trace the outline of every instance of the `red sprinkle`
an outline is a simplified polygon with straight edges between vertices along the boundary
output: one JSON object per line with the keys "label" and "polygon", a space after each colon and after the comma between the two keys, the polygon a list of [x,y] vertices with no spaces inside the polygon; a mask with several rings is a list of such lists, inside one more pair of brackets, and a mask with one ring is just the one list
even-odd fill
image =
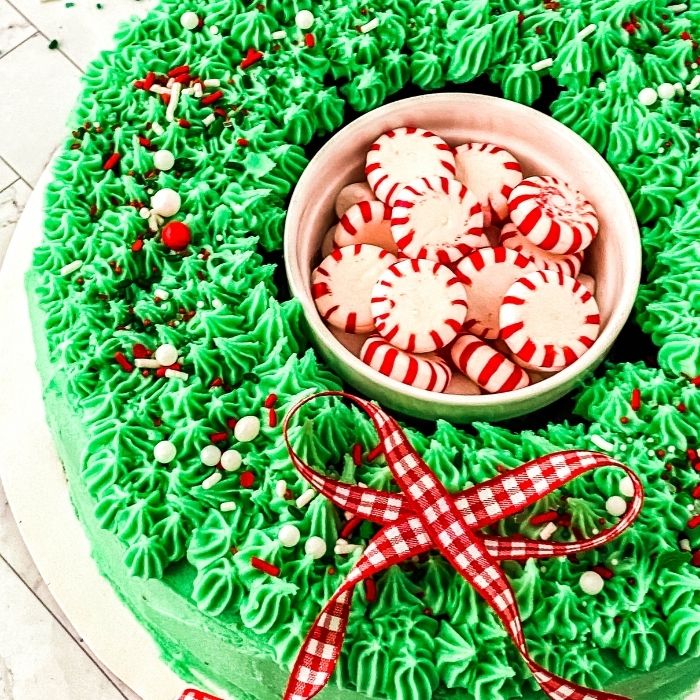
{"label": "red sprinkle", "polygon": [[353,518],[347,521],[339,533],[339,537],[347,540],[352,533],[364,520],[358,516],[354,516]]}
{"label": "red sprinkle", "polygon": [[209,105],[214,103],[221,99],[225,95],[220,89],[210,94],[203,96],[200,101],[202,105]]}
{"label": "red sprinkle", "polygon": [[118,351],[114,353],[114,357],[115,361],[119,364],[122,369],[127,372],[131,372],[134,368],[133,366],[122,352]]}
{"label": "red sprinkle", "polygon": [[693,489],[692,494],[693,498],[696,499],[700,498],[700,484],[699,484]]}
{"label": "red sprinkle", "polygon": [[354,465],[359,467],[362,463],[362,446],[358,443],[353,446],[352,453],[352,457]]}
{"label": "red sprinkle", "polygon": [[688,459],[692,462],[696,460],[697,460],[698,456],[696,449],[688,448],[686,452]]}
{"label": "red sprinkle", "polygon": [[220,442],[224,441],[228,439],[228,434],[225,432],[216,432],[218,433],[214,433],[210,434],[210,439],[212,443]]}
{"label": "red sprinkle", "polygon": [[268,422],[270,427],[276,427],[278,423],[278,420],[277,413],[274,408],[270,408],[268,412]]}
{"label": "red sprinkle", "polygon": [[696,515],[691,518],[690,519],[687,524],[688,528],[693,529],[699,526],[700,524],[700,515]]}
{"label": "red sprinkle", "polygon": [[696,377],[695,377],[690,380],[693,385],[697,387],[700,387],[700,375]]}
{"label": "red sprinkle", "polygon": [[165,105],[168,105],[170,101],[170,94],[166,93],[160,93],[160,97],[162,101]]}
{"label": "red sprinkle", "polygon": [[263,53],[253,48],[249,48],[246,55],[242,60],[240,64],[241,68],[245,69],[251,66],[256,63],[263,58]]}
{"label": "red sprinkle", "polygon": [[237,144],[240,146],[245,147],[249,145],[249,140],[244,138],[238,138],[237,140]]}
{"label": "red sprinkle", "polygon": [[257,557],[252,557],[250,561],[252,567],[263,572],[275,577],[279,576],[280,572],[280,568],[275,565],[268,562]]}
{"label": "red sprinkle", "polygon": [[687,409],[686,405],[683,403],[679,403],[676,408],[677,408],[678,411],[682,413],[685,413]]}
{"label": "red sprinkle", "polygon": [[251,488],[255,481],[255,474],[251,471],[246,471],[240,474],[240,483],[241,487],[246,488]]}
{"label": "red sprinkle", "polygon": [[316,43],[315,36],[311,33],[307,33],[304,38],[305,44],[308,48],[312,48],[315,47]]}
{"label": "red sprinkle", "polygon": [[156,377],[160,378],[164,378],[165,377],[165,373],[168,368],[164,367],[160,367],[155,370]]}
{"label": "red sprinkle", "polygon": [[186,119],[182,118],[178,121],[179,126],[183,128],[189,129],[191,127],[191,123]]}
{"label": "red sprinkle", "polygon": [[149,147],[152,145],[150,140],[148,138],[141,136],[138,137],[139,144],[145,147]]}
{"label": "red sprinkle", "polygon": [[224,382],[222,378],[221,377],[217,377],[212,380],[210,384],[210,388],[223,386]]}
{"label": "red sprinkle", "polygon": [[620,423],[625,424],[626,424],[629,422],[629,418],[627,416],[624,416],[620,417]]}
{"label": "red sprinkle", "polygon": [[630,401],[632,409],[635,411],[639,410],[641,406],[641,393],[639,389],[635,388],[632,392],[631,401]]}
{"label": "red sprinkle", "polygon": [[229,418],[226,422],[227,425],[230,429],[234,429],[237,423],[237,419],[233,418]]}
{"label": "red sprinkle", "polygon": [[551,510],[546,512],[535,515],[530,518],[530,524],[534,526],[557,521],[560,515],[554,510]]}
{"label": "red sprinkle", "polygon": [[174,78],[174,82],[187,85],[192,79],[190,75],[188,74],[183,74]]}
{"label": "red sprinkle", "polygon": [[151,71],[147,75],[144,81],[143,82],[143,89],[148,90],[152,87],[155,81],[155,73]]}
{"label": "red sprinkle", "polygon": [[133,86],[138,89],[143,89],[145,84],[144,85],[144,81],[140,80],[136,80],[135,82],[134,80]]}
{"label": "red sprinkle", "polygon": [[145,242],[141,239],[137,239],[132,243],[131,247],[131,251],[134,252],[138,252],[142,250],[144,243]]}
{"label": "red sprinkle", "polygon": [[102,168],[106,171],[111,169],[115,167],[119,162],[121,158],[120,154],[115,152],[111,154],[104,164]]}
{"label": "red sprinkle", "polygon": [[184,74],[189,73],[190,67],[185,64],[177,66],[170,70],[167,75],[170,77],[175,77]]}
{"label": "red sprinkle", "polygon": [[133,357],[139,359],[144,359],[150,357],[150,354],[148,350],[144,345],[140,343],[133,344],[132,351]]}
{"label": "red sprinkle", "polygon": [[226,117],[227,113],[225,109],[221,107],[216,107],[213,111],[216,116],[222,117]]}
{"label": "red sprinkle", "polygon": [[688,40],[692,41],[692,37],[689,32],[685,31],[680,34],[680,38],[684,40]]}
{"label": "red sprinkle", "polygon": [[382,444],[379,444],[372,450],[368,453],[367,458],[368,461],[373,461],[379,457],[384,453],[384,449]]}
{"label": "red sprinkle", "polygon": [[692,553],[691,561],[691,564],[696,567],[700,567],[700,549],[696,550]]}
{"label": "red sprinkle", "polygon": [[371,578],[367,578],[364,583],[365,587],[365,595],[367,602],[371,603],[376,601],[377,597],[377,590],[375,581]]}
{"label": "red sprinkle", "polygon": [[603,579],[607,580],[611,579],[614,575],[612,571],[606,567],[602,565],[597,565],[593,567],[593,571],[599,574]]}
{"label": "red sprinkle", "polygon": [[278,399],[277,395],[273,393],[270,393],[264,402],[264,407],[269,409],[274,407]]}

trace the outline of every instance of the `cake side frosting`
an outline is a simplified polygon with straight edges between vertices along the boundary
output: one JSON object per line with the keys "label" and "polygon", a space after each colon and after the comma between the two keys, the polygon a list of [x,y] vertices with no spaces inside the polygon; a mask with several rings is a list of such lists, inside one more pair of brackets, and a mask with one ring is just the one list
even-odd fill
{"label": "cake side frosting", "polygon": [[[351,567],[352,557],[331,555],[342,518],[321,496],[301,510],[294,503],[307,489],[289,463],[279,428],[267,422],[266,401],[275,393],[280,415],[302,392],[340,386],[307,346],[297,302],[280,300],[275,275],[286,197],[307,160],[302,144],[342,124],[345,99],[355,111],[370,110],[410,79],[423,89],[484,74],[501,83],[507,96],[527,103],[537,99],[541,70],[550,70],[563,87],[551,110],[607,156],[630,193],[643,230],[647,275],[636,320],[660,347],[661,371],[636,363],[610,367],[581,391],[576,412],[587,424],[562,423],[532,434],[479,424],[470,433],[441,422],[430,436],[410,429],[410,440],[451,491],[556,448],[608,446],[610,453],[639,471],[647,488],[647,504],[637,526],[603,550],[566,561],[506,565],[522,609],[533,655],[551,670],[583,683],[606,686],[620,677],[619,664],[644,673],[675,656],[700,653],[698,575],[678,540],[697,550],[700,538],[688,524],[693,515],[694,459],[700,403],[692,378],[700,374],[700,353],[693,279],[700,255],[693,238],[698,212],[692,181],[699,156],[684,157],[699,122],[691,92],[641,106],[637,96],[648,83],[687,78],[692,42],[680,36],[698,26],[697,12],[668,13],[658,2],[643,3],[629,20],[603,3],[584,3],[570,11],[519,3],[393,2],[379,11],[356,4],[315,6],[314,40],[296,42],[295,7],[271,1],[265,11],[236,2],[211,2],[192,7],[206,23],[201,31],[184,31],[177,3],[166,3],[144,20],[121,29],[118,49],[92,64],[76,114],[74,138],[58,158],[47,198],[46,243],[38,249],[28,284],[45,315],[36,339],[49,345],[42,373],[62,402],[50,405],[59,446],[71,441],[55,426],[69,406],[80,415],[83,452],[64,456],[79,513],[92,523],[94,541],[112,540],[112,555],[101,564],[114,584],[131,576],[155,581],[168,604],[177,599],[192,621],[222,621],[228,631],[211,647],[197,634],[218,669],[212,672],[192,641],[182,666],[218,678],[227,648],[244,641],[284,677],[314,616]],[[448,697],[469,688],[479,698],[512,698],[533,687],[499,625],[468,587],[435,557],[392,571],[379,580],[377,601],[358,596],[336,682],[369,697]],[[313,410],[292,437],[305,460],[386,490],[391,476],[381,460],[355,465],[350,454],[359,443],[365,456],[374,448],[374,434],[357,413],[334,403]],[[575,481],[567,492],[500,526],[501,534],[540,535],[529,519],[546,510],[565,510],[572,523],[557,536],[591,535],[619,484],[604,475]],[[184,95],[173,123],[162,100],[133,83],[187,64],[201,78],[220,80],[226,111],[205,126],[213,107]],[[171,253],[139,214],[154,189],[178,190],[193,240],[186,254]],[[166,342],[180,349],[187,380],[162,378],[115,363],[116,352],[130,364],[134,344],[152,348]],[[212,470],[201,463],[200,452],[220,432],[242,453],[252,484],[231,473],[208,490],[201,485]],[[284,522],[295,523],[304,537],[321,536],[331,554],[317,560],[279,544],[276,532]],[[263,417],[262,433],[253,443],[234,444],[227,421],[251,414]],[[583,598],[578,577],[595,565],[613,572],[600,597]],[[167,466],[153,461],[153,447],[165,438],[177,446],[177,458]],[[176,155],[173,171],[154,170],[153,147]],[[136,613],[158,637],[167,616],[142,609]],[[228,690],[265,698],[262,681],[238,691],[232,662]],[[280,567],[280,577],[269,576],[250,565],[253,556]],[[248,68],[237,67],[253,48],[265,54]],[[181,668],[166,639],[160,639],[168,660]],[[354,537],[364,543],[373,529],[364,524]],[[271,39],[276,27],[288,27],[286,40]],[[597,31],[583,39],[577,34],[593,21]],[[549,69],[532,69],[549,56],[557,56]],[[356,29],[377,16],[378,26],[366,32]],[[121,155],[116,167],[105,168],[114,153]],[[276,491],[283,479],[291,494]]]}

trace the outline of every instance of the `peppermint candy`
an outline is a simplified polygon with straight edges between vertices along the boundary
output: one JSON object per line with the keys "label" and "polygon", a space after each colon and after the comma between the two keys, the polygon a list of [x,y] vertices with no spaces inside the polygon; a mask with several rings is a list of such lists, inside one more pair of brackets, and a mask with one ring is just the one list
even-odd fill
{"label": "peppermint candy", "polygon": [[513,155],[503,148],[493,144],[476,142],[461,145],[455,149],[456,178],[467,186],[481,204],[484,216],[484,225],[488,226],[493,222],[499,223],[508,219],[508,198],[513,188],[521,182],[523,178],[521,166]]}
{"label": "peppermint candy", "polygon": [[373,330],[374,324],[370,302],[373,288],[377,280],[387,267],[396,261],[395,256],[376,246],[365,244],[359,244],[336,249],[313,271],[311,281],[311,291],[319,313],[326,322],[335,327],[349,333],[365,333]]}
{"label": "peppermint candy", "polygon": [[382,202],[375,200],[373,201],[362,201],[351,206],[340,219],[335,231],[335,244],[340,247],[349,245],[366,243],[380,247],[393,253],[399,252],[391,232],[391,222],[392,210]]}
{"label": "peppermint candy", "polygon": [[489,245],[483,230],[483,216],[480,205],[466,186],[454,179],[435,176],[419,178],[402,188],[398,194],[392,210],[391,225],[391,234],[401,252],[411,258],[425,258],[447,264],[455,262],[475,249]]}
{"label": "peppermint candy", "polygon": [[520,233],[514,224],[508,222],[501,231],[501,246],[517,251],[532,261],[540,269],[560,271],[565,275],[575,277],[579,274],[584,258],[583,251],[562,255],[541,249]]}
{"label": "peppermint candy", "polygon": [[418,355],[394,347],[380,336],[371,336],[364,344],[360,353],[360,358],[368,365],[382,374],[405,384],[431,391],[442,392],[447,388],[452,376],[452,371],[444,360],[432,353]]}
{"label": "peppermint candy", "polygon": [[505,341],[519,364],[529,369],[557,371],[571,364],[584,354],[593,344],[599,333],[600,321],[598,306],[592,294],[580,282],[559,272],[538,270],[519,279],[507,290],[500,312],[501,336]]}
{"label": "peppermint candy", "polygon": [[467,287],[468,310],[464,330],[483,338],[492,340],[499,337],[499,315],[501,303],[506,292],[513,283],[529,271],[533,271],[537,268],[528,258],[513,250],[501,246],[493,248],[483,248],[475,251],[462,260],[456,267],[460,278]]}
{"label": "peppermint candy", "polygon": [[519,231],[537,246],[545,250],[560,254],[569,254],[577,252],[589,246],[597,234],[599,225],[596,213],[592,205],[580,192],[558,179],[550,176],[535,176],[525,179],[513,189],[508,200],[508,207],[511,219]]}
{"label": "peppermint candy", "polygon": [[529,377],[523,369],[512,362],[504,355],[480,339],[472,335],[467,334],[459,336],[451,348],[451,356],[454,363],[460,371],[489,393],[498,393],[510,391],[528,386],[530,382]]}
{"label": "peppermint candy", "polygon": [[369,184],[378,199],[392,206],[400,189],[406,184],[420,177],[435,175],[450,178],[455,177],[455,160],[451,147],[439,137],[429,131],[413,127],[402,127],[390,130],[380,136],[372,145],[367,155],[365,173]]}
{"label": "peppermint candy", "polygon": [[377,332],[393,345],[409,352],[429,352],[443,347],[453,340],[461,329],[467,315],[467,293],[465,287],[451,270],[441,264],[425,260],[407,259],[393,264],[385,270],[372,290],[371,299],[371,309]]}

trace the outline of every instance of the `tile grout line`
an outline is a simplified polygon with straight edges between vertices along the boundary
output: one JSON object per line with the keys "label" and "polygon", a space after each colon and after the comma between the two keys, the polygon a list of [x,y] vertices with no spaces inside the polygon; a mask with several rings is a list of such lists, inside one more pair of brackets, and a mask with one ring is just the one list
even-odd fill
{"label": "tile grout line", "polygon": [[59,620],[53,612],[38,596],[12,565],[1,553],[0,559],[10,570],[24,586],[65,632],[74,643],[91,662],[95,667],[110,683],[124,700],[129,700],[104,671],[95,660],[75,638],[61,620]]}
{"label": "tile grout line", "polygon": [[[36,30],[36,34],[31,36],[41,35],[45,40],[50,41],[49,37],[32,22],[30,18],[23,13],[11,0],[4,0],[16,11]],[[62,50],[59,43],[59,47],[55,50],[68,60],[83,76],[85,73],[84,69],[79,66],[75,61]]]}
{"label": "tile grout line", "polygon": [[24,182],[21,177],[18,176],[16,179],[11,182],[6,186],[4,188],[0,189],[0,195],[10,188],[17,184],[20,180]]}
{"label": "tile grout line", "polygon": [[[33,25],[30,21],[29,26],[35,30],[33,33],[23,39],[17,44],[8,50],[4,53],[0,54],[0,60],[2,60],[31,39],[42,33],[35,25]],[[27,18],[23,16],[23,18],[29,22]]]}

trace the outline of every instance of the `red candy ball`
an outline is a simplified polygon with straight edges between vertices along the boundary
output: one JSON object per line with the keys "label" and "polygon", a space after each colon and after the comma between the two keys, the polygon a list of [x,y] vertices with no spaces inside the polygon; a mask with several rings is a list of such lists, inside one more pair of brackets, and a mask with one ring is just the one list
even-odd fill
{"label": "red candy ball", "polygon": [[189,226],[183,222],[177,221],[170,221],[162,228],[161,236],[163,244],[169,249],[179,251],[185,249],[191,241],[191,232]]}

